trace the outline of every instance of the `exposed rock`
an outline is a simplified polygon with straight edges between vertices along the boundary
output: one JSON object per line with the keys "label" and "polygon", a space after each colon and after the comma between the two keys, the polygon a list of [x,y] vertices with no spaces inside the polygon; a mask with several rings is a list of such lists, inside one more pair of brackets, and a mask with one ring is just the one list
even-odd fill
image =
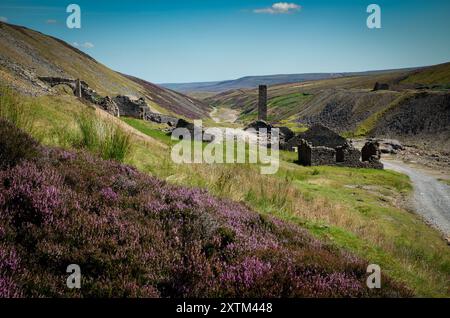
{"label": "exposed rock", "polygon": [[397,140],[393,139],[375,139],[379,142],[380,146],[379,146],[381,153],[390,154],[395,154],[405,149],[403,145]]}

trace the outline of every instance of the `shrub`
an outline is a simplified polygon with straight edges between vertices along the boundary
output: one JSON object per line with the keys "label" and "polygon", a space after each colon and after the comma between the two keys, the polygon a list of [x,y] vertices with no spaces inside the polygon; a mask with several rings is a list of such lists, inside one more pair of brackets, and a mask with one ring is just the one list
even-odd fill
{"label": "shrub", "polygon": [[23,160],[30,160],[36,157],[39,152],[37,142],[32,139],[29,135],[15,128],[15,126],[6,120],[0,118],[0,170],[4,169],[9,166],[14,166]]}

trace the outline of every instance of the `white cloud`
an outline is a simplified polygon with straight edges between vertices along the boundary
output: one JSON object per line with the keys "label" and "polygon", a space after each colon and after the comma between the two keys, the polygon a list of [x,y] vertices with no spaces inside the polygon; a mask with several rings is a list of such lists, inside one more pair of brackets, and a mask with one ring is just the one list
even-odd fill
{"label": "white cloud", "polygon": [[0,21],[3,22],[8,22],[8,18],[3,16],[0,16]]}
{"label": "white cloud", "polygon": [[294,3],[280,2],[276,3],[275,3],[270,7],[266,8],[262,8],[253,10],[254,13],[261,14],[287,14],[299,11],[301,10],[301,6]]}
{"label": "white cloud", "polygon": [[90,42],[85,42],[83,45],[83,47],[88,48],[93,48],[94,46],[94,44]]}
{"label": "white cloud", "polygon": [[85,42],[81,44],[77,43],[79,42],[74,42],[71,44],[75,47],[89,48],[93,48],[94,46],[94,44],[90,42]]}

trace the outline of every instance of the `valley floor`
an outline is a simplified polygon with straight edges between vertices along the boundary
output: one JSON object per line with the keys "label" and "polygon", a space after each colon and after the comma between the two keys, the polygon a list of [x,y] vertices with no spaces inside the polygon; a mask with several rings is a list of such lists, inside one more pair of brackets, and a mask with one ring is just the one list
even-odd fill
{"label": "valley floor", "polygon": [[234,123],[237,119],[239,115],[239,112],[230,108],[214,108],[210,115],[214,122],[219,123]]}

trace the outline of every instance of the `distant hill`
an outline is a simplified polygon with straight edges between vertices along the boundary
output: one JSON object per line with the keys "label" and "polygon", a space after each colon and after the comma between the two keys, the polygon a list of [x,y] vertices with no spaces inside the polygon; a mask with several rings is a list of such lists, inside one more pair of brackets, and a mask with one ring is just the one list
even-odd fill
{"label": "distant hill", "polygon": [[[361,72],[328,73],[315,73],[293,74],[264,75],[260,76],[248,76],[233,80],[209,82],[179,83],[175,83],[159,84],[162,86],[176,91],[185,93],[196,92],[210,92],[217,93],[235,89],[243,89],[254,88],[261,84],[269,85],[273,85],[295,83],[327,79],[347,77],[350,76],[373,75],[378,74],[396,72],[400,70],[396,69],[394,70],[381,70]],[[418,68],[409,68],[401,70],[415,70]]]}
{"label": "distant hill", "polygon": [[139,79],[121,74],[110,69],[83,52],[61,40],[27,28],[0,22],[0,83],[11,86],[22,93],[29,95],[56,94],[55,89],[51,89],[43,82],[38,77],[58,77],[76,79],[81,79],[103,96],[107,95],[112,97],[119,94],[145,98],[152,109],[159,112],[179,115],[189,118],[201,118],[209,116],[210,109],[208,105],[195,99]]}

